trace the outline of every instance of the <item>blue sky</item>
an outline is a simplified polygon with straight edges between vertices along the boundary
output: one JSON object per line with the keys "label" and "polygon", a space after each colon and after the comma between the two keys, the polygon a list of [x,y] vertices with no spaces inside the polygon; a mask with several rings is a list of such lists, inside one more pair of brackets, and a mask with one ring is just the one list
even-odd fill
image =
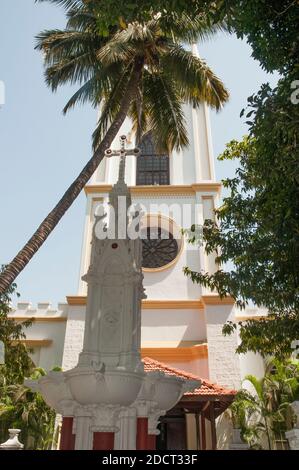
{"label": "blue sky", "polygon": [[[0,31],[0,80],[4,81],[6,89],[6,102],[0,109],[0,204],[1,218],[0,241],[0,264],[9,262],[32,234],[39,224],[56,203],[91,155],[91,136],[97,113],[89,106],[80,107],[64,117],[61,111],[66,101],[73,91],[70,87],[63,87],[55,95],[45,86],[41,54],[34,50],[35,36],[43,29],[59,28],[65,25],[63,10],[46,3],[35,4],[34,0],[1,0],[0,5],[1,26]],[[17,280],[18,288],[22,299],[34,303],[41,301],[51,301],[55,307],[57,301],[64,301],[66,295],[76,294],[77,287],[85,207],[85,197],[83,193],[77,200],[50,237]],[[208,42],[199,45],[199,53],[222,79],[232,94],[230,102],[221,113],[211,113],[212,131],[215,157],[224,149],[225,143],[234,138],[241,138],[246,132],[246,126],[239,116],[241,110],[246,104],[247,97],[256,91],[263,82],[276,83],[278,77],[265,74],[251,56],[249,45],[231,36],[219,35]],[[216,162],[217,179],[221,179],[233,174],[234,164]]]}

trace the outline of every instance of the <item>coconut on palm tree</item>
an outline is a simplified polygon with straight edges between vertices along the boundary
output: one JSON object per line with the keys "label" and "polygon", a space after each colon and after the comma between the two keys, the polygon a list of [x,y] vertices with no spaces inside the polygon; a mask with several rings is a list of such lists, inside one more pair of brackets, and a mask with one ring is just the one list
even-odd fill
{"label": "coconut on palm tree", "polygon": [[0,293],[5,291],[27,264],[42,245],[85,186],[103,158],[105,151],[112,143],[127,116],[131,118],[136,135],[137,141],[144,132],[151,131],[158,149],[170,151],[189,145],[183,109],[183,103],[191,103],[194,108],[205,102],[218,111],[228,99],[228,93],[223,84],[202,59],[183,47],[182,43],[190,44],[214,32],[217,28],[208,25],[203,14],[191,18],[186,15],[178,17],[175,13],[170,17],[164,18],[160,15],[145,23],[134,22],[127,25],[122,19],[120,26],[111,26],[104,35],[103,28],[99,26],[101,15],[98,0],[39,0],[61,5],[66,9],[67,23],[64,30],[53,30],[42,32],[37,39],[37,48],[43,52],[46,70],[45,71],[46,82],[53,91],[65,83],[77,83],[81,86],[64,107],[65,113],[78,103],[91,102],[95,108],[100,107],[101,113],[93,137],[94,154],[51,212],[46,217],[34,234],[0,276]]}

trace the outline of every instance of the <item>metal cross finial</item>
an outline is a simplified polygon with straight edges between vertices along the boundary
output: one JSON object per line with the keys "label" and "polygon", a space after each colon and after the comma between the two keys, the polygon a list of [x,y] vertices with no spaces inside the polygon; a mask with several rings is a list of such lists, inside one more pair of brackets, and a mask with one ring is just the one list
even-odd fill
{"label": "metal cross finial", "polygon": [[120,150],[116,150],[108,149],[105,152],[105,156],[109,158],[115,156],[120,157],[119,172],[118,182],[124,182],[125,180],[125,169],[126,157],[132,155],[139,156],[140,154],[140,148],[128,149],[126,151],[125,146],[127,139],[124,135],[120,137],[120,142],[121,146]]}

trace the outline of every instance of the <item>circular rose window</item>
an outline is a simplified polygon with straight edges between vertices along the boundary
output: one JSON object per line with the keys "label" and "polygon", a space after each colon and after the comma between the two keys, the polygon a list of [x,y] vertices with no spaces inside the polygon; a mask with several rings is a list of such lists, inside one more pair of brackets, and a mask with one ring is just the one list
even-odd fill
{"label": "circular rose window", "polygon": [[165,268],[172,264],[175,261],[179,254],[182,242],[178,228],[174,229],[174,222],[166,217],[152,216],[147,216],[141,229],[141,235],[143,247],[142,251],[143,257],[143,261],[142,265],[145,270],[153,270],[161,268]]}

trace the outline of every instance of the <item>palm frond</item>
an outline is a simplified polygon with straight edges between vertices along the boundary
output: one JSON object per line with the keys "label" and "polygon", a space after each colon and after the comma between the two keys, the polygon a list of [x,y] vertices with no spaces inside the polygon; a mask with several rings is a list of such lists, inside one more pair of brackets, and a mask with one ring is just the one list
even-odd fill
{"label": "palm frond", "polygon": [[67,59],[75,55],[89,53],[95,60],[97,50],[103,46],[107,40],[97,35],[87,31],[67,30],[57,30],[47,30],[40,33],[36,38],[37,41],[35,49],[40,50],[44,53],[44,57],[45,65],[51,65],[62,59]]}
{"label": "palm frond", "polygon": [[128,115],[132,122],[132,130],[136,136],[136,143],[137,147],[140,144],[142,137],[148,130],[147,115],[144,109],[143,102],[143,92],[139,89],[136,95],[135,99],[132,103],[130,107]]}
{"label": "palm frond", "polygon": [[83,104],[87,102],[91,103],[93,107],[98,107],[102,99],[109,94],[111,90],[114,82],[120,74],[121,70],[118,64],[112,64],[112,66],[106,68],[102,68],[98,70],[96,74],[94,75],[82,85],[70,99],[64,107],[63,112],[65,114],[73,107],[78,104]]}
{"label": "palm frond", "polygon": [[35,0],[36,3],[44,3],[46,2],[54,5],[61,6],[66,10],[73,9],[71,8],[76,8],[84,6],[84,0]]}
{"label": "palm frond", "polygon": [[53,66],[46,69],[45,76],[46,81],[47,85],[51,87],[52,91],[56,91],[59,86],[66,83],[74,84],[78,82],[80,84],[90,79],[94,74],[94,70],[92,66],[89,61],[89,54],[74,58],[70,60],[61,61]]}
{"label": "palm frond", "polygon": [[192,17],[186,14],[182,14],[178,15],[175,11],[162,17],[162,24],[164,32],[177,43],[182,43],[182,42],[191,44],[209,39],[219,32],[227,31],[227,26],[223,21],[216,24],[211,24],[208,20],[205,14],[198,14]]}
{"label": "palm frond", "polygon": [[182,98],[194,106],[198,106],[200,103],[205,102],[210,106],[218,111],[222,108],[224,103],[228,101],[229,94],[223,83],[213,72],[204,61],[189,51],[185,50],[181,45],[169,45],[169,51],[162,56],[161,63],[166,71],[166,73],[176,81],[181,91]]}
{"label": "palm frond", "polygon": [[81,83],[91,78],[94,73],[101,67],[96,56],[96,51],[108,40],[89,32],[58,30],[49,30],[41,33],[37,38],[37,43],[36,48],[44,51],[44,59],[46,67],[46,71],[45,75],[47,84],[55,91],[59,85],[69,82],[72,84],[77,82]]}
{"label": "palm frond", "polygon": [[189,143],[184,115],[182,107],[182,102],[174,84],[169,78],[159,73],[154,74],[144,69],[144,77],[143,81],[144,93],[144,104],[146,112],[148,116],[148,122],[149,128],[152,132],[158,151],[171,151],[188,145]]}
{"label": "palm frond", "polygon": [[95,96],[99,96],[98,82],[95,77],[93,77],[90,79],[79,88],[69,100],[66,104],[63,109],[63,114],[65,114],[73,107],[78,104],[84,104],[87,102],[91,102],[94,106],[94,107],[100,104],[100,100],[98,101],[95,100]]}
{"label": "palm frond", "polygon": [[95,130],[92,137],[93,139],[93,148],[95,151],[100,142],[107,131],[109,126],[118,112],[120,108],[120,104],[123,97],[126,91],[126,87],[131,77],[132,68],[132,64],[129,64],[122,72],[119,76],[110,92],[103,100],[103,104],[101,109],[101,113]]}
{"label": "palm frond", "polygon": [[251,383],[259,399],[262,401],[265,399],[264,394],[263,379],[257,379],[255,376],[251,375],[246,375],[244,381],[247,381]]}
{"label": "palm frond", "polygon": [[89,12],[83,11],[74,10],[70,10],[67,14],[67,21],[66,28],[67,30],[88,31],[94,34],[98,34],[98,24],[95,15]]}

